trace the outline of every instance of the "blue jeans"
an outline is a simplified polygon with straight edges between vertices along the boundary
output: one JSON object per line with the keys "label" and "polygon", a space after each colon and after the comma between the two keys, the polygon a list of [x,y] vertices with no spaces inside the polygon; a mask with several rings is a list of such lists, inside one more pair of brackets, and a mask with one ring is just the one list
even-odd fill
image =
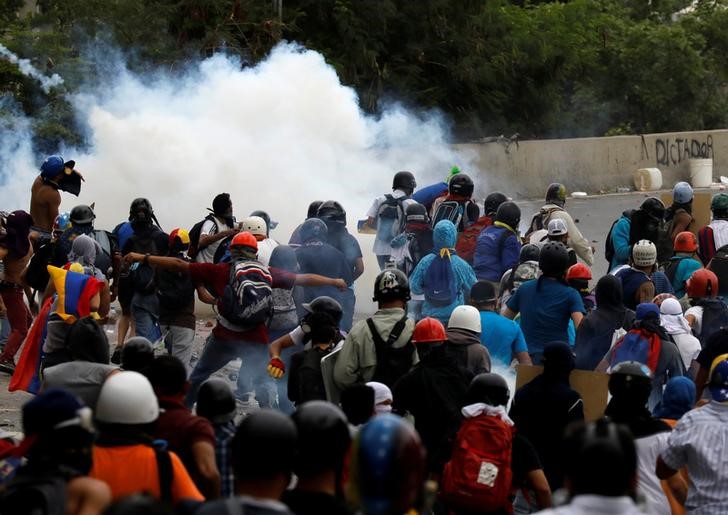
{"label": "blue jeans", "polygon": [[153,343],[157,342],[162,336],[159,320],[159,303],[156,295],[142,295],[135,292],[131,305],[132,317],[135,324],[136,331],[136,335],[144,337]]}
{"label": "blue jeans", "polygon": [[[277,391],[278,401],[277,409],[286,414],[291,414],[295,411],[295,407],[288,397],[288,380],[292,355],[303,350],[303,346],[295,346],[282,349],[280,357],[286,368],[286,373],[282,378],[273,380]],[[288,333],[296,327],[289,330],[281,331],[270,331],[269,338],[271,342]]]}
{"label": "blue jeans", "polygon": [[239,399],[246,394],[254,392],[261,407],[270,407],[274,401],[270,392],[270,379],[267,373],[268,353],[267,344],[240,340],[220,340],[211,333],[206,342],[203,352],[190,377],[190,388],[186,398],[187,407],[192,407],[196,399],[201,384],[231,361],[241,357],[242,361],[237,380],[237,395]]}
{"label": "blue jeans", "polygon": [[392,255],[376,255],[378,264],[380,269],[381,270],[379,271],[384,270],[386,263],[390,260],[391,256]]}
{"label": "blue jeans", "polygon": [[4,347],[5,344],[11,331],[9,320],[6,318],[0,320],[0,348]]}
{"label": "blue jeans", "polygon": [[340,325],[340,329],[346,332],[350,332],[352,327],[356,300],[353,288],[351,285],[341,296],[343,316]]}

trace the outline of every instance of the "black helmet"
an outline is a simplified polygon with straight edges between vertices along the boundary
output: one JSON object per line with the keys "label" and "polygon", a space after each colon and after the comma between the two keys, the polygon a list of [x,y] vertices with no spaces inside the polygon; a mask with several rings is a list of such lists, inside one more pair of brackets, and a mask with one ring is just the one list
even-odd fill
{"label": "black helmet", "polygon": [[545,200],[546,201],[562,207],[564,206],[566,199],[566,188],[563,184],[559,183],[551,183],[547,189]]}
{"label": "black helmet", "polygon": [[485,198],[484,205],[484,214],[491,216],[495,214],[497,210],[500,205],[508,200],[505,194],[499,192],[495,192],[490,194]]}
{"label": "black helmet", "polygon": [[522,246],[519,255],[519,263],[523,263],[527,261],[539,261],[541,249],[538,245],[529,243]]}
{"label": "black helmet", "polygon": [[121,352],[121,367],[123,370],[141,372],[147,369],[154,359],[154,352],[152,343],[147,338],[140,336],[135,336],[126,341]]}
{"label": "black helmet", "polygon": [[323,312],[329,314],[337,325],[340,323],[343,315],[343,310],[340,303],[334,299],[328,296],[318,296],[309,303],[303,304],[302,307],[309,313]]}
{"label": "black helmet", "polygon": [[570,264],[568,249],[560,242],[548,241],[541,248],[539,256],[539,266],[544,276],[555,278],[563,278]]}
{"label": "black helmet", "polygon": [[200,387],[198,394],[196,406],[196,414],[207,419],[211,422],[219,424],[228,422],[235,417],[236,409],[236,403],[234,393],[229,383],[221,379],[215,378],[211,378],[204,382]]}
{"label": "black helmet", "polygon": [[318,209],[316,217],[324,221],[327,225],[331,223],[337,223],[346,226],[346,212],[342,205],[337,201],[333,200],[329,200],[322,203]]}
{"label": "black helmet", "polygon": [[154,215],[151,204],[147,198],[138,198],[133,200],[130,207],[129,218],[129,222],[144,222],[150,224],[152,223]]}
{"label": "black helmet", "polygon": [[506,224],[517,231],[520,223],[521,215],[520,209],[513,201],[506,201],[499,206],[496,213],[495,220]]}
{"label": "black helmet", "polygon": [[78,205],[73,208],[70,212],[70,219],[72,223],[77,224],[89,224],[93,222],[96,217],[93,211],[90,206],[84,205]]}
{"label": "black helmet", "polygon": [[290,417],[276,410],[270,409],[261,409],[251,413],[244,418],[237,429],[231,445],[232,454],[230,459],[236,479],[241,480],[254,480],[269,479],[275,477],[279,474],[291,474],[296,457],[297,445],[297,431],[295,425]]}
{"label": "black helmet", "polygon": [[328,233],[328,229],[325,223],[320,218],[308,218],[301,226],[299,234],[302,244],[312,240],[325,241],[327,240]]}
{"label": "black helmet", "polygon": [[641,399],[646,402],[652,390],[652,374],[649,368],[645,365],[636,361],[628,361],[617,364],[611,371],[609,381],[609,391],[613,398],[624,398],[629,397],[637,401]]}
{"label": "black helmet", "polygon": [[298,476],[316,474],[331,469],[341,471],[351,441],[351,437],[346,417],[340,408],[329,402],[315,400],[304,403],[298,407],[291,417],[296,426],[298,433],[298,450],[295,471]]}
{"label": "black helmet", "polygon": [[278,222],[272,220],[268,213],[264,211],[260,210],[256,210],[251,212],[250,216],[257,216],[261,218],[265,221],[267,229],[268,235],[270,231],[274,229],[278,226]]}
{"label": "black helmet", "polygon": [[649,197],[643,201],[639,209],[643,211],[653,218],[657,220],[662,220],[665,215],[665,207],[663,202],[659,199],[655,197]]}
{"label": "black helmet", "polygon": [[429,219],[426,207],[420,203],[415,202],[408,204],[405,211],[406,219],[406,223],[429,223]]}
{"label": "black helmet", "polygon": [[416,182],[414,176],[411,172],[407,171],[400,171],[395,174],[393,181],[392,190],[399,189],[409,193],[413,192],[416,187]]}
{"label": "black helmet", "polygon": [[485,403],[494,406],[506,406],[510,397],[510,391],[507,383],[504,378],[495,373],[481,373],[472,380],[466,394],[466,404]]}
{"label": "black helmet", "polygon": [[405,302],[410,300],[410,289],[408,279],[404,273],[397,269],[387,269],[379,273],[375,280],[373,301],[377,302],[393,300],[401,300]]}
{"label": "black helmet", "polygon": [[448,184],[448,192],[453,195],[459,195],[468,198],[472,196],[474,189],[474,184],[471,178],[466,174],[461,172],[451,177]]}
{"label": "black helmet", "polygon": [[323,202],[323,201],[319,200],[315,200],[310,203],[308,209],[306,218],[313,218],[317,216],[317,213],[319,208]]}

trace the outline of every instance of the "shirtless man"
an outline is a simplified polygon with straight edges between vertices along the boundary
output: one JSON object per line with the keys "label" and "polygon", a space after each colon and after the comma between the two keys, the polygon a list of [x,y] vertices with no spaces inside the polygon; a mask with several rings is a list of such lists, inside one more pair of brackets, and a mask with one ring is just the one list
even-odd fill
{"label": "shirtless man", "polygon": [[53,155],[45,160],[41,166],[41,173],[35,180],[31,189],[31,197],[30,214],[34,224],[32,228],[34,234],[32,238],[34,242],[43,239],[50,239],[54,221],[58,215],[61,201],[60,189],[76,195],[80,192],[81,175],[73,169],[75,165],[74,161],[65,162],[61,156]]}
{"label": "shirtless man", "polygon": [[3,262],[4,270],[0,278],[0,317],[7,317],[12,330],[8,338],[4,349],[0,356],[0,370],[8,371],[14,368],[14,357],[25,338],[32,320],[32,316],[23,299],[24,289],[21,276],[33,253],[30,243],[29,237],[32,220],[31,216],[25,211],[14,211],[8,215],[6,223],[6,233],[0,237],[0,258]]}

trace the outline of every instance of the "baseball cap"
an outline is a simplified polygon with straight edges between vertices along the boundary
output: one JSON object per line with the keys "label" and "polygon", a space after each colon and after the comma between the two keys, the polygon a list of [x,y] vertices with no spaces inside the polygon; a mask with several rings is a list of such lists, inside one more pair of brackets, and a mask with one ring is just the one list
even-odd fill
{"label": "baseball cap", "polygon": [[471,287],[470,298],[473,302],[485,304],[494,302],[497,300],[494,286],[490,282],[482,280],[477,282]]}
{"label": "baseball cap", "polygon": [[659,318],[660,314],[660,310],[656,304],[650,303],[642,303],[637,306],[636,313],[636,320],[642,320],[651,316]]}
{"label": "baseball cap", "polygon": [[714,359],[711,366],[710,371],[709,389],[714,400],[718,402],[724,402],[728,401],[728,354],[722,354]]}
{"label": "baseball cap", "polygon": [[555,218],[548,223],[548,236],[560,236],[567,235],[568,231],[567,227],[565,223],[562,219]]}
{"label": "baseball cap", "polygon": [[80,426],[88,431],[92,431],[92,414],[90,408],[85,407],[79,399],[67,391],[55,388],[51,388],[42,392],[23,406],[22,411],[23,432],[28,436],[41,433],[46,433],[56,429],[72,426]]}

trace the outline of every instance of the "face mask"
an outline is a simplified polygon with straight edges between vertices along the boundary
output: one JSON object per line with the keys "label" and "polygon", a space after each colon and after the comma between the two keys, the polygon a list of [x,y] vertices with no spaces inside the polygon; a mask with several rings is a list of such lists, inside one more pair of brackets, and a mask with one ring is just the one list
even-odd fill
{"label": "face mask", "polygon": [[392,412],[392,408],[391,404],[379,404],[375,405],[375,412],[377,415],[390,413]]}

